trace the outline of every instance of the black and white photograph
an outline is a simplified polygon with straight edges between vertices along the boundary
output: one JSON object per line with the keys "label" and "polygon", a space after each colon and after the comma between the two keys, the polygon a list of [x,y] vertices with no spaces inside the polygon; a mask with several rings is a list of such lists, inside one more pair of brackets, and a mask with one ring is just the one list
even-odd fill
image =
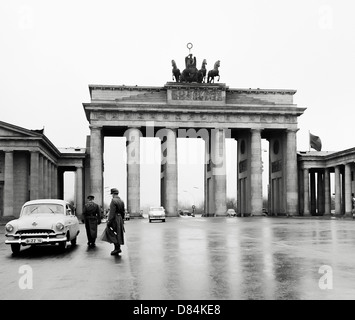
{"label": "black and white photograph", "polygon": [[131,319],[206,316],[226,319],[232,302],[250,300],[355,300],[355,104],[354,100],[355,50],[355,3],[349,0],[251,1],[227,0],[211,1],[131,0],[83,1],[3,0],[0,7],[0,300],[114,300]]}

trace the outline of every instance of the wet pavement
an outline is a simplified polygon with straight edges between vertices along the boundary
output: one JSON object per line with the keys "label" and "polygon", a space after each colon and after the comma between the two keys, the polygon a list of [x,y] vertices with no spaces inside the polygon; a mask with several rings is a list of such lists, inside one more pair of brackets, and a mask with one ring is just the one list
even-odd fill
{"label": "wet pavement", "polygon": [[[23,248],[18,256],[12,256],[10,247],[4,244],[4,226],[0,226],[0,281],[0,299],[81,299],[196,300],[212,300],[267,299],[275,300],[296,299],[355,299],[355,220],[254,217],[244,218],[223,218],[184,217],[180,218],[168,218],[165,223],[155,222],[149,223],[147,219],[133,219],[125,223],[125,244],[122,248],[122,255],[115,257],[110,255],[113,245],[98,240],[95,248],[88,248],[83,223],[76,247],[69,246],[63,254],[54,246]],[[103,231],[105,224],[100,224],[99,235]]]}

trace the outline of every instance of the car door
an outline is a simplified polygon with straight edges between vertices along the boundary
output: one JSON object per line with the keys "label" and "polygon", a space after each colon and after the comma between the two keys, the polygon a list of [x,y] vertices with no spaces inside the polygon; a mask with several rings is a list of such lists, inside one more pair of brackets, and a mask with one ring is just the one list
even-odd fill
{"label": "car door", "polygon": [[66,208],[66,220],[70,235],[70,241],[75,235],[75,229],[74,231],[75,226],[73,216],[74,218],[73,213],[71,208],[67,203]]}

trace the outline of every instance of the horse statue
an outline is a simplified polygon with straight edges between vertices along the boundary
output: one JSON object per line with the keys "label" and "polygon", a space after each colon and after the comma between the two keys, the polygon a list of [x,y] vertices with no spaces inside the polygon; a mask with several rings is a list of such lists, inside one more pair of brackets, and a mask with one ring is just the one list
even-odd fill
{"label": "horse statue", "polygon": [[214,83],[214,77],[218,76],[218,82],[220,79],[219,71],[218,69],[220,66],[220,60],[218,60],[214,65],[214,69],[210,70],[208,73],[208,83]]}
{"label": "horse statue", "polygon": [[202,63],[201,69],[199,71],[198,69],[197,78],[197,82],[200,83],[205,83],[206,77],[206,67],[207,63],[205,58]]}
{"label": "horse statue", "polygon": [[172,62],[172,67],[173,65],[172,74],[172,79],[174,82],[174,77],[176,82],[180,82],[180,75],[181,77],[180,69],[178,69],[175,61],[173,59]]}

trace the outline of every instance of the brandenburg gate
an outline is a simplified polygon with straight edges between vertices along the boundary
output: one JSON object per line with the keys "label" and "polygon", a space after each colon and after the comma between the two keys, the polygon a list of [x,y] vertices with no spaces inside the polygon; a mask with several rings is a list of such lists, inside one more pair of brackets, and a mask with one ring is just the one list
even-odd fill
{"label": "brandenburg gate", "polygon": [[261,215],[263,203],[262,194],[262,174],[261,139],[267,139],[269,143],[269,208],[272,214],[284,213],[298,215],[298,182],[296,138],[298,116],[302,115],[305,109],[297,107],[292,101],[296,90],[264,89],[233,89],[222,83],[178,82],[168,82],[162,87],[99,85],[89,85],[91,102],[83,104],[87,119],[90,125],[89,148],[89,168],[86,168],[88,185],[88,192],[92,193],[99,204],[103,204],[103,170],[104,136],[125,136],[127,140],[127,207],[132,216],[138,216],[140,211],[140,166],[139,153],[140,137],[157,137],[161,139],[161,205],[165,207],[167,216],[178,216],[177,138],[202,138],[205,142],[205,213],[218,216],[226,215],[226,181],[225,138],[236,139],[238,143],[237,160],[237,191],[238,211],[243,214]]}

